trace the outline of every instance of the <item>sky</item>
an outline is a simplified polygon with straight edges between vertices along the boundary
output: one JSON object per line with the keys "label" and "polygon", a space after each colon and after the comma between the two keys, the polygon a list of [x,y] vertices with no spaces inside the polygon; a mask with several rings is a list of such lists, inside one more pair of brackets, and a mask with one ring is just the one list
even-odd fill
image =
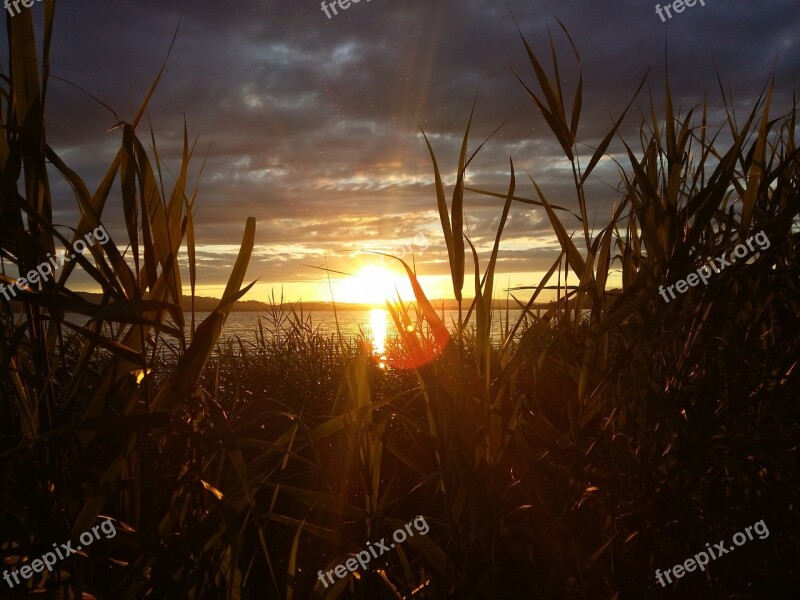
{"label": "sky", "polygon": [[[800,4],[795,0],[706,0],[663,21],[651,0],[362,0],[327,17],[318,0],[133,0],[60,0],[57,5],[52,74],[71,83],[51,80],[47,110],[49,143],[94,190],[119,147],[121,134],[113,115],[76,86],[104,101],[126,120],[131,119],[163,62],[167,66],[148,110],[169,181],[179,166],[184,120],[198,148],[192,172],[196,177],[205,156],[195,215],[200,295],[219,296],[229,275],[248,216],[257,218],[256,245],[246,279],[260,281],[246,298],[264,300],[272,291],[288,300],[377,301],[396,283],[386,273],[396,262],[368,252],[412,253],[429,297],[452,297],[447,258],[437,212],[431,161],[419,128],[423,128],[434,147],[450,197],[461,141],[474,100],[476,104],[469,152],[502,123],[502,129],[485,145],[468,170],[468,185],[501,193],[508,189],[510,156],[517,172],[517,195],[534,198],[532,176],[551,202],[577,210],[570,166],[515,73],[536,91],[535,78],[515,23],[549,69],[548,31],[554,37],[565,95],[573,95],[579,68],[558,20],[567,28],[579,52],[584,81],[582,114],[578,140],[586,161],[648,72],[646,85],[620,130],[621,137],[634,144],[650,93],[661,107],[666,74],[683,113],[708,97],[711,122],[723,124],[718,78],[732,91],[738,111],[748,111],[773,75],[776,83],[775,114],[787,111],[800,74]],[[558,256],[558,244],[543,210],[514,202],[501,247],[496,289],[535,284]],[[502,211],[502,199],[468,193],[464,201],[468,232],[485,265]],[[609,158],[599,165],[588,187],[589,219],[602,227],[619,197],[617,169]],[[78,222],[75,202],[66,183],[53,176],[57,221],[68,226]],[[102,220],[113,237],[122,239],[121,202],[117,191]],[[577,220],[562,213],[567,230],[580,232]],[[38,2],[31,9],[40,20],[44,6]],[[326,273],[313,267],[326,267],[352,276]],[[617,142],[610,152],[622,161]],[[146,121],[139,134],[148,139]]]}

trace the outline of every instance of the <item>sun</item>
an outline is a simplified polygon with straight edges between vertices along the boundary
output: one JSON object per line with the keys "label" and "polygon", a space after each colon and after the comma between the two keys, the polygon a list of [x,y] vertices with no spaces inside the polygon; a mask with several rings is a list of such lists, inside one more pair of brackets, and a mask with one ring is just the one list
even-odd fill
{"label": "sun", "polygon": [[361,268],[352,276],[340,280],[334,284],[334,297],[338,302],[384,305],[387,300],[395,300],[399,292],[401,298],[406,301],[414,299],[413,291],[408,278],[400,273],[396,273],[384,267],[373,265],[369,265]]}

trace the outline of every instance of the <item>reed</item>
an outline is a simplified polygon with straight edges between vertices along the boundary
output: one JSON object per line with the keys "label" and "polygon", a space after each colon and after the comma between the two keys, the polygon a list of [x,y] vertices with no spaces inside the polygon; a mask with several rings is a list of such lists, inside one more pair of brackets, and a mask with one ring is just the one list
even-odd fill
{"label": "reed", "polygon": [[[448,327],[405,262],[417,301],[387,304],[398,332],[388,345],[395,369],[380,369],[365,338],[348,341],[320,335],[302,307],[275,302],[250,340],[220,338],[231,303],[241,297],[256,224],[249,218],[231,279],[216,310],[199,324],[179,310],[184,284],[176,254],[185,243],[192,297],[196,280],[193,210],[198,195],[187,179],[193,148],[186,134],[174,184],[167,190],[153,131],[150,151],[139,138],[142,118],[161,73],[131,121],[119,120],[120,150],[93,193],[46,142],[44,113],[54,1],[44,0],[43,52],[38,52],[29,10],[10,22],[10,75],[0,82],[0,244],[5,270],[27,272],[48,254],[101,224],[107,203],[121,199],[126,231],[64,270],[58,280],[22,292],[18,302],[0,301],[0,555],[6,569],[111,516],[119,533],[14,592],[62,597],[275,598],[644,598],[661,592],[651,573],[761,518],[770,525],[769,543],[714,563],[714,571],[681,581],[681,597],[725,596],[754,585],[777,597],[797,586],[796,546],[798,383],[798,213],[800,209],[796,108],[777,118],[771,115],[772,83],[742,121],[733,114],[733,98],[721,91],[726,116],[719,126],[709,122],[709,103],[678,113],[667,81],[661,115],[652,96],[635,145],[619,137],[620,126],[643,88],[644,81],[587,157],[579,140],[583,78],[572,91],[562,89],[557,53],[550,39],[551,76],[522,35],[535,84],[519,77],[571,166],[576,214],[553,204],[533,178],[521,185],[509,160],[509,186],[501,191],[467,188],[470,113],[449,202],[433,146],[426,140],[455,296],[463,306],[454,329]],[[505,221],[522,203],[545,211],[562,251],[540,282],[511,291],[520,319],[505,322],[500,345],[490,337]],[[763,228],[773,245],[666,305],[656,289]],[[421,514],[432,528],[400,545],[370,569],[324,588],[316,576]],[[589,227],[587,182],[616,140],[629,159],[619,162],[619,198],[603,228]],[[502,199],[502,217],[488,259],[482,259],[462,227],[472,193]],[[49,177],[67,180],[82,216],[69,239],[53,225]],[[69,288],[74,269],[82,269],[104,290],[100,304],[85,302]],[[533,310],[543,291],[555,289],[558,299],[539,316]],[[67,312],[89,316],[88,324],[69,323]],[[575,217],[580,235],[573,237],[569,219]],[[565,31],[580,71],[579,53]],[[608,283],[621,270],[621,287]]]}

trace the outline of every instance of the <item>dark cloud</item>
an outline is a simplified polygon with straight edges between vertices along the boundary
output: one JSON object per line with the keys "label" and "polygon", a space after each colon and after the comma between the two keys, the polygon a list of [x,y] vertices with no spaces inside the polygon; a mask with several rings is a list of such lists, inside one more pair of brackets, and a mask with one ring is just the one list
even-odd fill
{"label": "dark cloud", "polygon": [[[279,254],[255,256],[254,267],[264,278],[315,277],[301,266],[323,251],[343,257],[349,250],[434,231],[437,222],[431,164],[416,122],[428,132],[447,182],[452,183],[460,142],[474,97],[478,97],[471,149],[503,121],[507,123],[472,164],[470,184],[504,193],[508,184],[508,155],[514,156],[519,195],[534,196],[527,174],[535,177],[552,202],[575,207],[570,175],[557,146],[511,69],[532,87],[535,79],[513,20],[549,66],[548,31],[553,35],[559,55],[565,96],[572,98],[579,71],[557,18],[567,27],[580,55],[584,79],[583,118],[579,134],[588,154],[628,102],[648,67],[648,84],[621,133],[633,142],[650,91],[657,106],[661,106],[667,61],[672,89],[684,112],[708,95],[720,125],[717,74],[733,91],[739,107],[748,108],[774,73],[777,84],[776,110],[786,110],[799,75],[797,0],[771,0],[757,5],[743,0],[707,0],[662,23],[651,0],[505,0],[364,0],[328,20],[316,0],[246,0],[224,3],[207,0],[85,0],[58,3],[52,72],[100,98],[130,120],[164,59],[179,23],[178,36],[149,112],[166,166],[177,169],[185,117],[192,138],[199,136],[194,173],[208,150],[208,160],[201,180],[196,226],[200,242],[235,246],[247,215],[259,218],[258,245]],[[50,141],[91,186],[96,186],[116,151],[120,131],[107,132],[115,117],[74,87],[53,80],[48,101]],[[547,268],[553,259],[547,220],[542,212],[517,204],[507,228],[510,251],[503,255],[503,268],[519,271]],[[472,195],[468,201],[471,232],[481,248],[490,248],[503,200]],[[590,191],[592,218],[606,219],[615,198],[616,170],[603,164]],[[234,253],[201,254],[207,284],[223,280]],[[56,181],[60,218],[70,224],[75,214],[67,186]],[[121,216],[117,201],[107,216],[111,229]],[[519,248],[518,240],[530,241],[530,249]],[[442,273],[444,264],[429,265]]]}

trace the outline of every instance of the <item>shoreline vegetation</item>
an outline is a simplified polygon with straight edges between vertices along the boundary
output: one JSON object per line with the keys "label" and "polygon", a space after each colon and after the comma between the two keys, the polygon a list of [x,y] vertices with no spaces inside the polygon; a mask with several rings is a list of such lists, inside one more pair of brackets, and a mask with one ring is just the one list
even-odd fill
{"label": "shoreline vegetation", "polygon": [[[304,313],[342,311],[366,311],[378,308],[386,308],[386,304],[329,302],[314,301],[310,302],[301,301],[278,304],[273,304],[252,300],[241,300],[233,303],[231,307],[231,312],[273,312],[277,310],[302,309]],[[200,296],[194,296],[194,309],[198,312],[211,312],[221,303],[219,298]],[[458,309],[458,302],[454,300],[439,300],[433,299],[429,302],[437,311],[443,309],[449,311]],[[520,306],[512,301],[494,301],[492,310],[497,311],[508,310],[523,310],[525,306]],[[98,304],[102,298],[102,294],[87,292],[76,292],[77,296],[91,304]],[[556,306],[557,302],[535,303],[530,306],[531,310],[545,311]],[[181,305],[184,311],[190,311],[192,307],[192,297],[184,294]],[[465,298],[465,302],[471,302],[472,298]],[[585,308],[591,307],[586,303]]]}
{"label": "shoreline vegetation", "polygon": [[[178,165],[162,162],[156,135],[143,120],[161,71],[136,112],[109,133],[119,138],[119,151],[93,191],[47,142],[46,125],[66,116],[44,113],[55,11],[53,0],[44,0],[43,23],[34,27],[30,10],[8,19],[10,76],[0,78],[0,243],[4,261],[23,274],[69,243],[54,219],[53,181],[69,184],[79,214],[74,240],[102,224],[111,201],[121,204],[122,234],[77,256],[53,279],[18,292],[18,302],[0,301],[0,570],[16,571],[57,544],[109,522],[117,533],[0,593],[16,597],[369,600],[457,600],[657,598],[792,597],[800,583],[797,555],[800,496],[800,156],[796,137],[797,99],[784,114],[773,114],[773,81],[745,111],[720,82],[721,98],[676,112],[669,80],[639,84],[603,136],[582,137],[583,75],[578,50],[562,25],[575,64],[565,67],[552,43],[533,50],[520,30],[520,51],[531,62],[522,84],[538,127],[544,122],[563,155],[558,171],[569,180],[573,213],[554,205],[533,176],[520,181],[510,156],[507,190],[467,188],[472,112],[467,121],[454,177],[443,177],[432,145],[423,131],[433,174],[429,204],[437,207],[458,311],[456,327],[449,328],[408,264],[404,263],[416,302],[387,305],[397,335],[380,350],[362,338],[348,342],[321,335],[293,313],[269,312],[277,325],[248,346],[222,334],[228,314],[252,288],[246,272],[256,241],[256,218],[248,217],[224,293],[201,315],[183,312],[183,287],[196,291],[195,208],[203,199],[187,177],[193,154],[186,127]],[[502,267],[504,230],[511,211],[533,206],[549,224],[561,250],[543,278],[515,291],[525,304],[499,345],[492,340],[496,272]],[[741,548],[700,575],[679,578],[663,589],[653,573],[760,519],[769,524],[769,539]],[[665,304],[657,289],[760,230],[772,244]],[[499,216],[492,252],[477,253],[464,222],[474,198],[495,198]],[[342,568],[372,540],[387,539],[415,518],[425,523],[425,535],[413,535],[357,571]],[[603,217],[588,181],[613,160],[620,176],[612,209]],[[82,297],[71,290],[70,275],[78,268],[103,295]],[[629,140],[619,129],[630,111],[640,122]],[[544,292],[555,291],[556,303],[540,304]],[[69,317],[74,310],[89,318],[79,325]],[[552,60],[552,77],[538,59]]]}

